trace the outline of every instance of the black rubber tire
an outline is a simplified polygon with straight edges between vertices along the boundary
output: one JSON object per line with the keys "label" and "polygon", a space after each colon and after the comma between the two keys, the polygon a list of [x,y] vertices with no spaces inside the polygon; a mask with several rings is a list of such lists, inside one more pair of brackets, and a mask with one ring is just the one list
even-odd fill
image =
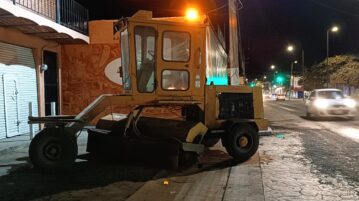
{"label": "black rubber tire", "polygon": [[[259,144],[259,136],[257,131],[251,126],[247,124],[243,124],[239,125],[235,125],[231,131],[226,137],[226,140],[225,147],[227,151],[233,158],[235,162],[243,162],[247,160],[251,157],[257,152]],[[239,144],[239,140],[243,137],[245,137],[248,141],[246,146],[242,148]]]}
{"label": "black rubber tire", "polygon": [[69,170],[73,165],[76,159],[78,152],[78,148],[77,144],[76,137],[71,135],[67,133],[61,128],[46,128],[37,134],[31,142],[29,149],[29,156],[30,160],[36,169],[40,170],[41,172],[52,173],[60,172]]}

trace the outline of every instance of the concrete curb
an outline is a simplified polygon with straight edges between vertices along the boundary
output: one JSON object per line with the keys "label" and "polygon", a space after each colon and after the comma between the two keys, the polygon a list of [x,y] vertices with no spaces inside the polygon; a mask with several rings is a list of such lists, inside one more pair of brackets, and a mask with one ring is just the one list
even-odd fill
{"label": "concrete curb", "polygon": [[273,135],[273,131],[271,127],[268,127],[268,130],[261,131],[257,132],[259,133],[259,136],[269,136]]}

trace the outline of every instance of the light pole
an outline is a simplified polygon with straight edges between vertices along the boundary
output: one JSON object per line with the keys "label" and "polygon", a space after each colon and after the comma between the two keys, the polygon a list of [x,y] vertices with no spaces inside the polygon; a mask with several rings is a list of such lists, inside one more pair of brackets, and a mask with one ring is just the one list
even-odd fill
{"label": "light pole", "polygon": [[[291,61],[291,66],[290,81],[290,87],[289,96],[289,100],[291,100],[292,92],[292,78],[293,74],[292,76],[293,66],[293,61]],[[293,53],[294,51],[294,46],[290,45],[287,46],[287,50],[289,53]]]}
{"label": "light pole", "polygon": [[301,60],[302,68],[302,79],[303,93],[303,101],[305,101],[305,89],[304,85],[305,81],[304,83],[305,69],[304,58],[305,58],[304,54],[304,50],[302,46],[302,54],[301,58],[302,62]]}
{"label": "light pole", "polygon": [[[275,65],[271,65],[270,69],[271,67],[271,70],[276,70],[275,69]],[[275,73],[273,73],[273,81],[275,81]],[[274,71],[274,72],[275,72],[276,71]]]}
{"label": "light pole", "polygon": [[298,63],[295,59],[294,63],[292,60],[291,64],[291,68],[290,79],[290,90],[289,101],[291,99],[293,86],[294,85],[293,81],[294,83],[293,74],[293,68],[294,64],[297,64]]}
{"label": "light pole", "polygon": [[[304,65],[304,58],[305,58],[303,46],[301,44],[301,61],[302,71],[303,91],[303,100],[305,100],[304,91],[305,91],[304,88],[304,72],[305,74],[304,70],[305,66]],[[290,45],[287,46],[287,51],[291,53],[294,52],[294,48],[295,50],[294,46]],[[293,61],[291,64],[291,73],[292,71],[293,65]],[[291,79],[292,77],[292,72],[291,74]],[[295,61],[296,63],[298,62],[296,61]]]}
{"label": "light pole", "polygon": [[327,55],[326,59],[327,67],[329,66],[329,36],[330,32],[335,33],[339,31],[339,27],[338,26],[334,26],[332,27],[328,29],[327,29],[326,33],[327,41]]}
{"label": "light pole", "polygon": [[[275,65],[271,65],[270,68],[270,69],[274,71],[273,74],[273,84],[274,86],[275,80],[275,74],[276,76],[275,72],[276,74],[275,67],[276,69]],[[273,95],[273,86],[272,88],[271,92]]]}

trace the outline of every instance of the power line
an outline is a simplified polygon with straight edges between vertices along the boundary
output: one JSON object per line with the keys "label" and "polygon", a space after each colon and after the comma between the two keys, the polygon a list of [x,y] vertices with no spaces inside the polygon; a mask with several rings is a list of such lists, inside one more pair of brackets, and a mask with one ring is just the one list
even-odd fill
{"label": "power line", "polygon": [[339,9],[324,3],[316,1],[317,0],[308,0],[311,1],[313,3],[326,8],[333,10],[337,12],[341,12],[340,13],[356,17],[359,17],[359,14],[355,14],[341,9]]}

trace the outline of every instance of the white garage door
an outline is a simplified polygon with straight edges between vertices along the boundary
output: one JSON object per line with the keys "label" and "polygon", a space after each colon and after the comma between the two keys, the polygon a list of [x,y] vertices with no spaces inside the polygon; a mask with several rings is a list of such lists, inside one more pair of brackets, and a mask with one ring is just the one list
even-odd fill
{"label": "white garage door", "polygon": [[[29,113],[29,102],[32,102],[33,110],[33,115],[37,116],[38,112],[38,103],[37,86],[35,64],[32,49],[22,47],[0,42],[0,139],[17,135],[26,134],[30,132],[29,125],[27,124]],[[38,126],[35,127],[34,130],[38,130]]]}

